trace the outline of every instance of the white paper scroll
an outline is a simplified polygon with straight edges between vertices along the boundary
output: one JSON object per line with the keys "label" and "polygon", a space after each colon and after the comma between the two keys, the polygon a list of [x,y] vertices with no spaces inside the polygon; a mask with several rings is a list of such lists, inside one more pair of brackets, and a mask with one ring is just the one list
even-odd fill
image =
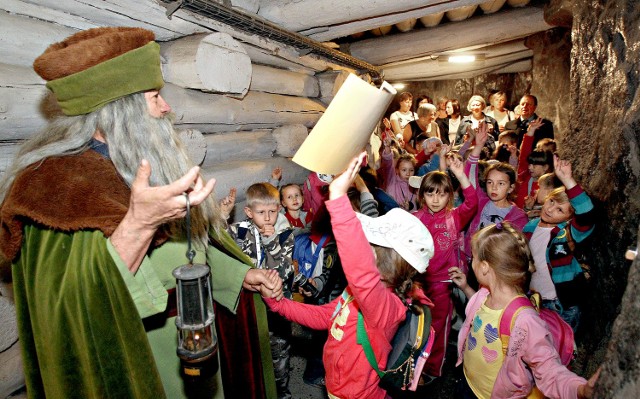
{"label": "white paper scroll", "polygon": [[396,90],[385,81],[379,90],[354,75],[350,74],[326,110],[302,145],[293,157],[293,161],[311,171],[327,174],[339,174],[347,167],[352,158],[364,149],[372,133],[396,94]]}

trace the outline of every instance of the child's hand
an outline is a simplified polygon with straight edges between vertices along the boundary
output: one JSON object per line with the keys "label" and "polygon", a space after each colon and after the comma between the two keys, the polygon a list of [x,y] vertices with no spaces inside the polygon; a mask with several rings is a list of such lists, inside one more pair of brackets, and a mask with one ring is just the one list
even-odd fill
{"label": "child's hand", "polygon": [[272,298],[280,301],[283,297],[283,282],[276,270],[256,269],[250,269],[245,276],[243,283],[243,288],[252,291],[259,292],[264,298]]}
{"label": "child's hand", "polygon": [[571,163],[565,160],[561,160],[557,155],[554,155],[554,168],[555,174],[565,187],[568,190],[576,186],[577,184],[573,177]]}
{"label": "child's hand", "polygon": [[518,150],[516,146],[512,144],[507,147],[507,148],[511,155],[511,157],[515,157],[517,159],[518,154],[517,153]]}
{"label": "child's hand", "polygon": [[439,154],[441,158],[446,156],[450,151],[452,146],[444,144],[446,145],[442,145],[441,149],[440,150]]}
{"label": "child's hand", "polygon": [[458,179],[460,175],[464,175],[464,166],[462,161],[456,157],[450,157],[448,160],[448,166],[449,168]]}
{"label": "child's hand", "polygon": [[524,203],[525,209],[532,209],[536,203],[536,199],[537,191],[536,193],[535,191],[531,193],[531,196],[526,196],[525,199]]}
{"label": "child's hand", "polygon": [[456,267],[452,267],[448,269],[449,276],[454,284],[455,284],[463,291],[468,287],[467,278],[460,268]]}
{"label": "child's hand", "polygon": [[493,126],[482,121],[479,125],[476,135],[475,139],[476,147],[478,147],[482,148],[485,144],[488,139],[489,133],[489,126],[491,126],[491,130],[493,130]]}
{"label": "child's hand", "polygon": [[366,156],[366,151],[360,152],[360,154],[353,158],[346,170],[342,174],[335,176],[329,187],[329,199],[335,199],[345,195],[353,183]]}
{"label": "child's hand", "polygon": [[220,201],[220,208],[222,215],[225,219],[228,219],[235,205],[237,190],[236,188],[231,188],[228,195]]}
{"label": "child's hand", "polygon": [[540,127],[542,126],[542,118],[537,118],[529,123],[526,135],[529,136],[533,136],[535,131],[536,130]]}
{"label": "child's hand", "polygon": [[277,167],[273,169],[271,177],[272,177],[272,179],[278,180],[278,181],[282,179],[282,169],[281,167]]}
{"label": "child's hand", "polygon": [[268,224],[266,224],[262,227],[264,228],[259,229],[260,234],[266,237],[270,237],[271,235],[275,234],[275,230],[274,225]]}
{"label": "child's hand", "polygon": [[592,398],[593,394],[593,390],[596,382],[599,377],[602,367],[601,365],[596,372],[589,379],[586,384],[578,386],[578,398],[583,399],[587,399]]}
{"label": "child's hand", "polygon": [[391,130],[391,123],[389,119],[385,117],[382,121],[384,126],[386,130]]}

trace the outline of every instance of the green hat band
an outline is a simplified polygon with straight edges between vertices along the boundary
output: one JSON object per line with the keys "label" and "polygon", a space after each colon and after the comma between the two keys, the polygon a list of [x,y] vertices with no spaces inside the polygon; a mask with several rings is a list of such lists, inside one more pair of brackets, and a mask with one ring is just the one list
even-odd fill
{"label": "green hat band", "polygon": [[152,41],[143,46],[74,74],[62,78],[49,81],[46,86],[54,93],[64,114],[71,116],[90,113],[113,101],[130,94],[162,88],[164,84],[160,65],[159,44]]}

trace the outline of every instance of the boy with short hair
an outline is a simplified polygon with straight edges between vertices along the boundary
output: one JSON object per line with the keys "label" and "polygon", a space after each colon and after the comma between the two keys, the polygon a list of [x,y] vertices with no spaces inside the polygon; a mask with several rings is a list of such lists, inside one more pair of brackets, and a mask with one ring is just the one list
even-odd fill
{"label": "boy with short hair", "polygon": [[[294,237],[288,221],[280,212],[280,196],[278,190],[270,183],[255,183],[248,188],[246,194],[246,205],[244,209],[248,219],[228,225],[228,231],[245,254],[251,258],[256,268],[277,270],[283,281],[283,295],[288,298],[292,297],[291,289],[294,275],[294,269],[291,257],[294,243]],[[291,324],[281,316],[269,311],[268,318],[270,340],[277,390],[279,399],[292,398],[288,385],[289,381]]]}

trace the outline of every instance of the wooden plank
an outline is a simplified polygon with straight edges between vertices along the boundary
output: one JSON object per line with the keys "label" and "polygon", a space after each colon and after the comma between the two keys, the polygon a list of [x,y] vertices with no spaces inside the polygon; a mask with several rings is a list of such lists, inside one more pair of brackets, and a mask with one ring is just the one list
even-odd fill
{"label": "wooden plank", "polygon": [[14,15],[4,12],[0,12],[0,60],[4,63],[8,63],[14,65],[31,66],[36,58],[43,53],[50,44],[64,39],[70,35],[76,32],[76,30],[63,26],[22,16]]}
{"label": "wooden plank", "polygon": [[292,158],[300,147],[309,134],[309,131],[307,127],[303,125],[290,125],[277,128],[273,130],[272,134],[276,142],[275,156],[276,155],[289,158]]}
{"label": "wooden plank", "polygon": [[208,167],[202,169],[202,174],[206,179],[215,178],[216,180],[215,193],[214,194],[218,200],[224,198],[232,187],[237,188],[237,203],[244,202],[246,190],[252,183],[265,182],[270,179],[272,170],[276,167],[281,167],[283,170],[283,178],[280,185],[292,182],[295,183],[303,183],[307,176],[309,171],[294,163],[290,159],[281,157],[272,157],[272,158],[260,160],[241,160],[219,164]]}
{"label": "wooden plank", "polygon": [[476,70],[463,72],[452,74],[445,74],[438,76],[434,76],[427,78],[422,78],[416,80],[418,81],[441,80],[456,80],[472,78],[480,75],[491,74],[500,74],[513,73],[528,72],[532,70],[532,59],[525,59],[527,60],[516,61],[502,65],[480,68]]}
{"label": "wooden plank", "polygon": [[[322,41],[327,41],[383,26],[391,25],[399,23],[408,19],[419,18],[435,14],[443,13],[449,10],[463,6],[479,4],[487,0],[456,0],[454,1],[434,1],[427,5],[412,7],[402,12],[391,13],[387,14],[380,14],[367,18],[358,18],[354,17],[343,22],[336,22],[329,24],[322,25],[317,23],[315,19],[311,19],[314,23],[314,27],[298,32],[315,40]],[[350,4],[348,1],[343,3]]]}
{"label": "wooden plank", "polygon": [[317,70],[303,66],[301,61],[293,61],[283,58],[276,54],[275,54],[268,50],[246,43],[241,44],[251,59],[252,64],[256,64],[276,67],[289,70],[294,72],[303,73],[310,75],[314,75]]}
{"label": "wooden plank", "polygon": [[277,143],[270,129],[261,129],[252,131],[227,132],[204,135],[204,139],[207,149],[202,167],[206,168],[239,160],[248,160],[267,159],[273,156],[277,147]]}
{"label": "wooden plank", "polygon": [[[0,63],[0,140],[23,140],[30,137],[45,126],[49,120],[59,112],[59,108],[50,91],[45,87],[45,83],[33,70],[30,66],[11,65]],[[5,160],[0,159],[0,163]],[[0,170],[4,170],[1,165]]]}
{"label": "wooden plank", "polygon": [[[424,14],[414,17],[407,17],[385,24],[379,24],[378,26],[394,24],[410,18],[415,18],[429,14],[425,10],[443,2],[439,0],[398,0],[392,1],[380,0],[262,0],[259,15],[291,31],[300,31],[321,26],[328,26],[358,20],[362,20],[377,17],[383,15],[396,15],[413,10],[422,9]],[[460,7],[459,1],[453,1],[449,3],[455,3],[454,7]]]}
{"label": "wooden plank", "polygon": [[318,79],[314,76],[308,75],[271,67],[259,65],[253,65],[252,69],[250,90],[277,94],[290,95],[302,97],[319,97],[319,88]]}
{"label": "wooden plank", "polygon": [[[74,16],[82,18],[98,26],[121,26],[140,27],[154,31],[158,41],[165,41],[196,33],[206,33],[212,30],[178,18],[167,19],[166,8],[154,0],[103,0],[99,1],[89,0],[25,0],[26,3],[35,4]],[[46,13],[44,18],[34,14],[36,18],[47,20]],[[55,19],[50,21],[56,23]]]}
{"label": "wooden plank", "polygon": [[435,28],[411,31],[402,35],[395,35],[361,41],[351,44],[351,55],[377,65],[410,59],[476,45],[486,45],[500,43],[525,37],[537,32],[544,31],[551,28],[544,20],[542,8],[532,7],[527,7],[471,18],[462,24],[452,23],[443,24]]}
{"label": "wooden plank", "polygon": [[161,44],[161,54],[163,58],[163,73],[165,81],[186,88],[197,89],[210,92],[226,93],[243,96],[248,92],[252,79],[252,71],[251,60],[242,46],[227,33],[217,33],[194,35],[167,42]]}
{"label": "wooden plank", "polygon": [[[489,46],[475,49],[469,53],[480,54],[484,55],[484,60],[466,64],[458,64],[446,62],[448,55],[442,55],[434,60],[428,58],[420,61],[412,62],[405,62],[388,65],[384,69],[385,78],[391,81],[414,80],[425,78],[426,79],[444,75],[457,74],[465,72],[472,72],[481,69],[485,69],[533,57],[533,51],[526,47],[523,40],[520,40],[495,46]],[[457,54],[452,52],[450,55]]]}
{"label": "wooden plank", "polygon": [[204,93],[198,91],[185,89],[168,83],[162,90],[162,95],[172,106],[177,117],[176,124],[184,128],[191,127],[206,133],[245,130],[251,130],[259,128],[271,128],[285,125],[300,124],[310,127],[314,125],[326,109],[321,103],[307,98],[288,96],[250,91],[243,99],[236,99],[220,95]]}

